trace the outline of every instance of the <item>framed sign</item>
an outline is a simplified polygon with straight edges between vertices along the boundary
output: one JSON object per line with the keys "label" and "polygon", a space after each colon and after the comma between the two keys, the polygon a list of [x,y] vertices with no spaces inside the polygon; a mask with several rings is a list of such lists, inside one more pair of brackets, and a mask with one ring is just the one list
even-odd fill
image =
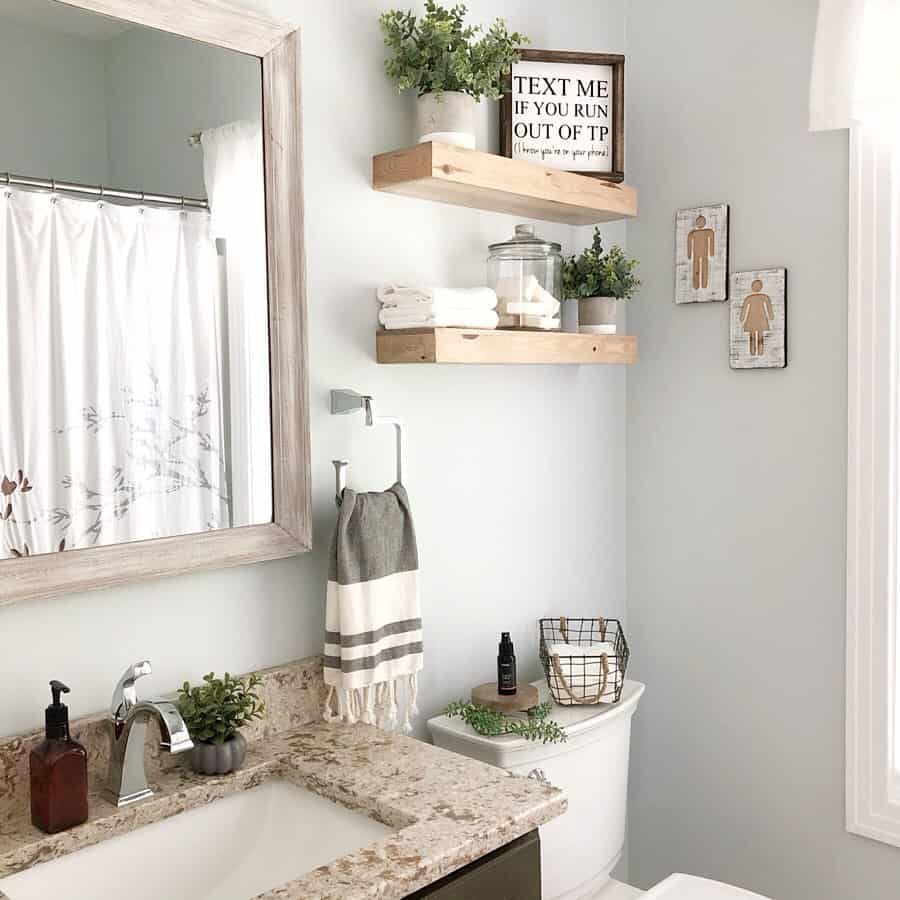
{"label": "framed sign", "polygon": [[718,301],[726,301],[728,294],[729,208],[726,203],[678,210],[676,214],[675,237],[675,300],[677,304]]}
{"label": "framed sign", "polygon": [[784,368],[787,364],[787,323],[786,312],[787,290],[787,269],[775,268],[732,273],[730,289],[730,364],[732,369]]}
{"label": "framed sign", "polygon": [[624,70],[625,56],[621,55],[525,49],[520,51],[521,60],[512,66],[507,90],[501,103],[500,124],[501,154],[514,159],[529,160],[550,167],[618,182],[624,179]]}

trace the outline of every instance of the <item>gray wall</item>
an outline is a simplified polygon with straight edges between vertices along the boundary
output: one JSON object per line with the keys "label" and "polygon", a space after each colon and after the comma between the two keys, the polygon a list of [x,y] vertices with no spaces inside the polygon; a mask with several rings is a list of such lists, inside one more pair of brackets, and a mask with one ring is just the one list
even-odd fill
{"label": "gray wall", "polygon": [[255,58],[137,26],[114,35],[101,31],[93,38],[52,30],[53,9],[38,21],[20,21],[0,16],[0,79],[9,109],[0,128],[0,171],[41,177],[197,197],[205,196],[201,150],[188,146],[187,137],[195,132],[241,119],[261,119],[261,63]]}
{"label": "gray wall", "polygon": [[[631,0],[627,23],[629,115],[628,176],[640,190],[641,215],[628,229],[629,250],[641,259],[645,285],[630,314],[641,341],[641,361],[628,375],[628,600],[634,676],[649,684],[633,736],[630,843],[632,879],[643,887],[678,869],[719,878],[782,900],[895,900],[900,882],[900,851],[843,832],[844,698],[847,198],[848,156],[846,133],[807,133],[807,95],[816,6],[815,0],[665,3]],[[789,271],[789,367],[784,371],[733,372],[728,369],[728,309],[720,304],[673,305],[673,218],[676,208],[723,200],[731,204],[731,269],[786,265]]]}
{"label": "gray wall", "polygon": [[117,186],[196,197],[206,196],[202,170],[202,150],[188,145],[188,135],[238,120],[261,120],[262,78],[259,59],[144,28],[133,28],[106,42],[110,163],[110,182]]}
{"label": "gray wall", "polygon": [[[390,281],[472,284],[482,281],[487,244],[512,234],[514,218],[378,194],[369,188],[371,154],[411,143],[410,99],[398,97],[381,71],[384,52],[376,16],[389,4],[376,0],[330,3],[272,0],[267,11],[303,25],[304,131],[311,370],[315,550],[310,556],[0,609],[0,735],[35,726],[41,719],[49,677],[65,678],[72,687],[72,714],[105,708],[113,683],[127,663],[145,656],[156,669],[146,690],[164,691],[213,669],[242,671],[321,651],[326,547],[334,519],[332,458],[348,457],[351,485],[369,490],[388,485],[391,478],[391,430],[367,431],[359,418],[332,418],[327,411],[328,389],[347,386],[375,394],[384,412],[404,417],[409,431],[408,486],[417,519],[423,575],[423,602],[427,645],[419,727],[447,701],[495,675],[496,644],[501,629],[513,631],[523,674],[537,676],[535,620],[550,611],[622,613],[624,608],[625,426],[625,371],[616,367],[382,367],[374,363],[375,286]],[[478,0],[470,5],[479,22],[501,15],[532,36],[535,46],[624,49],[624,2],[569,1],[566,16],[542,2]],[[572,245],[589,237],[570,228],[540,225],[541,232]],[[608,232],[622,241],[625,230],[619,225]],[[481,131],[495,138],[486,114]]]}
{"label": "gray wall", "polygon": [[105,75],[103,44],[97,41],[54,32],[3,18],[0,22],[0,83],[3,87],[3,109],[0,115],[0,171],[31,176],[98,183],[106,179],[108,172]]}

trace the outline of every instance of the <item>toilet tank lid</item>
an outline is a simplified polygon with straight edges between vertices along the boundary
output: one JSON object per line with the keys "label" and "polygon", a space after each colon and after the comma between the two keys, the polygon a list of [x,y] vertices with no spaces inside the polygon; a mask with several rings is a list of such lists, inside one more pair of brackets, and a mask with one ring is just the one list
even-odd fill
{"label": "toilet tank lid", "polygon": [[682,874],[674,874],[643,895],[642,900],[770,900],[770,898],[719,882]]}
{"label": "toilet tank lid", "polygon": [[[553,703],[551,717],[564,728],[569,738],[604,726],[623,716],[632,714],[645,689],[642,683],[626,679],[619,703],[584,706],[561,706]],[[469,743],[494,750],[501,748],[504,753],[535,747],[534,742],[517,736],[488,737],[477,734],[471,727],[459,719],[451,719],[444,715],[429,720],[427,724],[431,732],[452,732]],[[551,699],[545,682],[534,682],[542,702]]]}

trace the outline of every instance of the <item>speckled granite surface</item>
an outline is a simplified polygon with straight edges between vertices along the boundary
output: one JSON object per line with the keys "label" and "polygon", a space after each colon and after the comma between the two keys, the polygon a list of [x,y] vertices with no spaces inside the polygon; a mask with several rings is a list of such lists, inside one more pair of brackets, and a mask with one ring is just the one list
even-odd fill
{"label": "speckled granite surface", "polygon": [[[153,782],[158,794],[149,800],[119,810],[99,797],[101,762],[106,762],[97,727],[100,716],[77,724],[82,733],[97,740],[91,750],[92,788],[90,820],[84,825],[54,836],[44,835],[31,826],[28,813],[27,751],[33,736],[0,743],[0,873],[2,877],[275,778],[283,778],[400,830],[377,842],[261,896],[269,900],[349,900],[401,898],[539,826],[565,811],[564,795],[533,780],[511,777],[501,770],[400,735],[386,733],[365,725],[329,725],[317,720],[321,673],[319,660],[306,660],[265,673],[272,716],[247,736],[255,739],[243,770],[230,776],[203,778],[182,767],[155,766]],[[24,774],[19,758],[25,752]]]}

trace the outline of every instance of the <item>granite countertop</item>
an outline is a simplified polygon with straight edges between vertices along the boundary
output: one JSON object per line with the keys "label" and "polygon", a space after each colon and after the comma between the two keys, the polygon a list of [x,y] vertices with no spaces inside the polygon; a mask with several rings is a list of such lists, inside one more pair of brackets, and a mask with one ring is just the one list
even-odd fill
{"label": "granite countertop", "polygon": [[159,770],[153,782],[157,792],[154,798],[117,810],[92,787],[89,822],[57,835],[45,835],[32,826],[22,790],[14,807],[0,808],[0,878],[242,790],[250,789],[269,779],[284,779],[354,810],[361,811],[397,831],[364,848],[311,871],[299,879],[259,896],[271,900],[350,900],[402,898],[562,814],[567,806],[563,793],[533,780],[508,775],[505,771],[410,738],[363,725],[328,724],[319,721],[264,736],[251,745],[244,768],[230,776],[200,777],[182,766]]}

